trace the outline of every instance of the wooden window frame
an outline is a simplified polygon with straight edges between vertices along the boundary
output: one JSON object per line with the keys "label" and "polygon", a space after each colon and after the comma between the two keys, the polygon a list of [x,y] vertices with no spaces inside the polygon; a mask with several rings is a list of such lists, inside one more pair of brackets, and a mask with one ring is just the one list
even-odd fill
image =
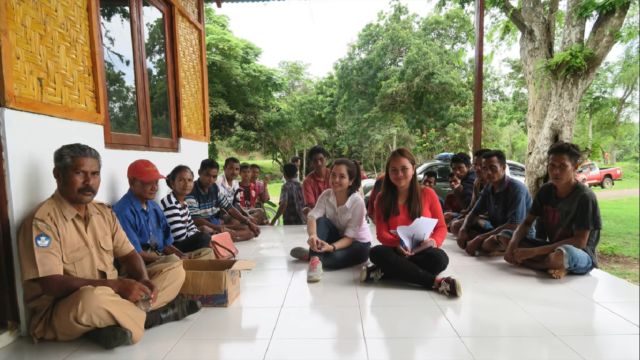
{"label": "wooden window frame", "polygon": [[[102,81],[102,86],[105,96],[102,97],[105,113],[104,130],[105,144],[106,148],[140,150],[171,151],[178,151],[178,119],[176,79],[175,47],[176,41],[173,13],[170,2],[166,0],[128,0],[131,14],[130,22],[132,39],[132,46],[135,81],[139,134],[131,134],[112,132],[109,119],[108,95],[106,79],[101,26],[100,19],[100,0],[95,0],[95,14],[93,18],[95,23],[97,46],[96,45],[99,77]],[[168,100],[168,107],[171,132],[171,138],[164,138],[153,136],[149,92],[149,81],[146,69],[146,56],[144,40],[144,26],[142,10],[143,1],[147,1],[151,5],[155,6],[164,16],[164,23]]]}

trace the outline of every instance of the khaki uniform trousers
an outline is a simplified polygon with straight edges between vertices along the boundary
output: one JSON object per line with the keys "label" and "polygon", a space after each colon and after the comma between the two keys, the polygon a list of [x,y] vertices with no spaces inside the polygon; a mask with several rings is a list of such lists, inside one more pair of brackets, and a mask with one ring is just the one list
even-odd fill
{"label": "khaki uniform trousers", "polygon": [[[122,298],[109,287],[101,286],[85,286],[55,303],[50,324],[57,340],[68,341],[79,337],[91,330],[114,325],[118,325],[131,331],[133,343],[140,341],[143,335],[146,312],[138,308],[134,303]],[[147,265],[147,271],[150,279],[158,290],[157,301],[151,306],[152,310],[162,307],[174,299],[178,294],[184,282],[185,274],[181,260],[175,255],[161,257],[158,261]]]}
{"label": "khaki uniform trousers", "polygon": [[210,248],[202,248],[197,250],[186,253],[185,254],[189,259],[198,260],[211,260],[215,259],[215,256],[212,249]]}

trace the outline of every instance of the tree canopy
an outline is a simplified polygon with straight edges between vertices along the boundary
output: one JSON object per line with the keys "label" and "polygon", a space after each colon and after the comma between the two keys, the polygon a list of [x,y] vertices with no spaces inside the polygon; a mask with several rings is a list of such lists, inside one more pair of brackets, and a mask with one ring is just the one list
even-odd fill
{"label": "tree canopy", "polygon": [[[249,42],[235,37],[229,30],[227,18],[207,9],[206,21],[212,132],[214,141],[225,141],[238,149],[260,151],[282,164],[294,155],[304,155],[304,149],[316,144],[324,145],[334,157],[341,156],[361,160],[367,169],[380,171],[390,150],[398,146],[408,146],[423,160],[443,151],[471,151],[473,68],[471,53],[474,42],[473,13],[462,7],[449,6],[425,17],[410,13],[407,7],[393,0],[388,9],[363,28],[345,56],[337,61],[332,72],[320,79],[309,76],[307,64],[283,60],[275,70],[259,64],[260,49]],[[591,115],[591,143],[613,152],[615,147],[622,157],[638,157],[637,139],[628,139],[623,146],[612,141],[630,133],[637,135],[637,123],[631,119],[637,94],[637,24],[635,33],[623,27],[620,36],[627,36],[629,47],[624,59],[602,67],[593,86],[579,105],[576,139],[582,146],[587,139],[585,127]],[[532,149],[532,93],[549,84],[532,86],[530,64],[519,59],[506,60],[499,73],[490,65],[485,70],[483,147],[503,149],[510,158],[524,163]],[[602,51],[585,47],[591,40],[580,42],[576,40],[571,45],[554,52],[535,71],[551,78],[575,78],[583,66],[599,68],[590,60],[582,64],[580,59],[603,55]],[[505,21],[495,21],[491,32],[497,41],[522,30],[519,20],[510,17]],[[589,12],[586,7],[573,17],[588,14],[617,14],[619,6],[626,6],[623,1],[612,9],[599,7]],[[508,3],[498,1],[489,5],[502,10]],[[556,27],[573,20],[558,16]],[[570,41],[556,35],[560,43]],[[562,13],[550,8],[547,12]],[[558,6],[552,1],[548,6]]]}

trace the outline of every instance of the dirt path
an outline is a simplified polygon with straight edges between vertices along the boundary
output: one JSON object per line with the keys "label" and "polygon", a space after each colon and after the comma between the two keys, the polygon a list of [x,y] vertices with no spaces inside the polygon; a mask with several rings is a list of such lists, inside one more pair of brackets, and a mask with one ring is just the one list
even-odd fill
{"label": "dirt path", "polygon": [[596,195],[599,200],[624,198],[631,196],[638,196],[640,193],[640,189],[624,189],[620,190],[604,190],[596,192]]}

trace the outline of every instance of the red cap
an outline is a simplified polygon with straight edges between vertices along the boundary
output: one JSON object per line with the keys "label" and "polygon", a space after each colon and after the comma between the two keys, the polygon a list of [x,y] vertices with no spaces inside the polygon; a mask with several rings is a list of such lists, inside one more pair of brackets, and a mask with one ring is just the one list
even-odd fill
{"label": "red cap", "polygon": [[134,178],[139,180],[143,182],[149,182],[154,181],[165,178],[158,170],[154,164],[148,160],[144,159],[140,159],[135,161],[129,165],[127,173],[127,177],[130,179]]}

